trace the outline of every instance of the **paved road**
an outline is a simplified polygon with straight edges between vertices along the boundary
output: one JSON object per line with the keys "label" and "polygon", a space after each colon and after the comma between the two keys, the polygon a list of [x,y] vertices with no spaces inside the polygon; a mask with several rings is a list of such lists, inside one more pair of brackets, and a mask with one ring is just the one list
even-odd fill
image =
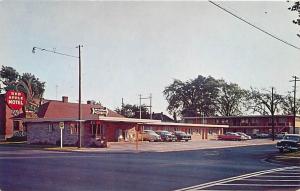
{"label": "paved road", "polygon": [[250,173],[282,167],[282,166],[268,163],[263,160],[267,155],[277,152],[273,145],[266,145],[262,146],[255,146],[221,149],[155,153],[147,152],[141,153],[61,153],[40,151],[22,150],[0,146],[0,188],[2,191],[53,190],[71,190],[73,191],[82,190],[86,191],[91,190],[122,190],[126,191],[141,190],[145,191],[150,190],[163,191],[180,189],[209,182]]}

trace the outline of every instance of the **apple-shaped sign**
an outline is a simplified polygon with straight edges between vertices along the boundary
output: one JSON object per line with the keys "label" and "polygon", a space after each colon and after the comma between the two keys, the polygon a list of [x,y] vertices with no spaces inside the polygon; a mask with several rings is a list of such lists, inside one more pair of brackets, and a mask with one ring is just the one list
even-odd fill
{"label": "apple-shaped sign", "polygon": [[11,90],[8,90],[6,93],[5,99],[6,103],[9,107],[10,108],[13,110],[18,110],[22,108],[26,103],[26,96],[23,92]]}

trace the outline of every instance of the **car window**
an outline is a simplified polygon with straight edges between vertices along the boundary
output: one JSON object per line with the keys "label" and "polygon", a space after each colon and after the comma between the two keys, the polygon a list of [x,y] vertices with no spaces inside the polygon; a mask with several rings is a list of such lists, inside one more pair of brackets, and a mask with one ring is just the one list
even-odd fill
{"label": "car window", "polygon": [[282,139],[287,140],[299,141],[298,142],[300,141],[300,137],[296,136],[286,136]]}

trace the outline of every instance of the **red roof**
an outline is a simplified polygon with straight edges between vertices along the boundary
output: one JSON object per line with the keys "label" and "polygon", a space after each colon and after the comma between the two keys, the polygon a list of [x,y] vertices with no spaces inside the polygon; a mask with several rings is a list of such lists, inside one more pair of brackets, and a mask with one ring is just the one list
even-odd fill
{"label": "red roof", "polygon": [[[40,106],[38,113],[38,117],[41,118],[78,118],[78,103],[73,103],[58,101],[48,101]],[[101,108],[103,109],[104,107],[100,105],[86,104],[81,104],[82,112],[82,119],[88,118],[89,119],[98,118],[98,115],[92,114],[92,108]],[[123,117],[123,116],[113,111],[108,109],[108,113],[107,117]]]}

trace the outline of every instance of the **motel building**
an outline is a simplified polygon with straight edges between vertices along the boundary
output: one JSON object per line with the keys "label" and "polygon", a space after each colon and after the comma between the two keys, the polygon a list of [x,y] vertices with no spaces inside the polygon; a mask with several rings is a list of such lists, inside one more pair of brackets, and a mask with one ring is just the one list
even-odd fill
{"label": "motel building", "polygon": [[[184,123],[201,124],[226,125],[230,126],[223,131],[226,132],[243,132],[247,134],[251,134],[264,133],[271,134],[272,130],[272,116],[268,115],[251,115],[247,116],[224,116],[202,117],[184,117]],[[294,123],[294,115],[274,115],[274,131],[276,134],[283,133],[293,133]],[[296,116],[295,133],[300,135],[300,116]]]}
{"label": "motel building", "polygon": [[[168,122],[162,122],[161,120],[139,119],[127,118],[101,105],[88,101],[86,104],[82,104],[82,114],[81,127],[84,129],[81,138],[82,145],[86,147],[95,145],[97,140],[104,140],[108,142],[133,142],[140,139],[140,133],[144,130],[165,130],[173,132],[176,131],[183,131],[192,135],[192,140],[211,139],[216,138],[217,135],[222,134],[228,125],[193,124]],[[62,131],[63,145],[73,146],[77,146],[79,138],[78,103],[70,103],[67,96],[63,96],[61,100],[44,100],[34,114],[25,114],[20,111],[16,112],[19,115],[13,115],[13,111],[7,109],[2,113],[1,120],[6,122],[0,128],[3,137],[11,137],[16,133],[22,131],[27,137],[27,143],[32,144],[48,144],[59,145]]]}

